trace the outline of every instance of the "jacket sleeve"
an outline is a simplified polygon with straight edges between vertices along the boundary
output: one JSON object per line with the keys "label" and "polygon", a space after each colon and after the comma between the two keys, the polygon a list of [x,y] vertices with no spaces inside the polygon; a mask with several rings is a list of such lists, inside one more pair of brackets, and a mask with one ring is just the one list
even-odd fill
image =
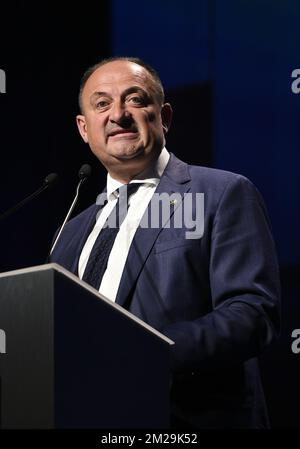
{"label": "jacket sleeve", "polygon": [[259,354],[279,333],[280,321],[279,317],[280,289],[279,273],[274,243],[266,210],[260,194],[249,180],[241,176],[236,176],[226,187],[220,199],[214,216],[210,240],[210,254],[209,275],[212,303],[212,312],[193,321],[181,321],[169,325],[161,331],[175,342],[172,354],[172,363],[174,371],[197,370],[208,370],[233,363],[239,363]]}

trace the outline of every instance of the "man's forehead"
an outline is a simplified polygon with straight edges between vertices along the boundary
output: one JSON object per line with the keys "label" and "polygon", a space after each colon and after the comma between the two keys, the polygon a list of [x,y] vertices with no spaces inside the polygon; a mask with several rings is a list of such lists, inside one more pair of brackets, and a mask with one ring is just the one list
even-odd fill
{"label": "man's forehead", "polygon": [[154,83],[152,78],[145,69],[137,64],[127,61],[114,61],[97,68],[87,81],[86,86],[86,90],[90,92],[96,90],[113,87],[131,85],[139,85],[142,87],[154,88]]}

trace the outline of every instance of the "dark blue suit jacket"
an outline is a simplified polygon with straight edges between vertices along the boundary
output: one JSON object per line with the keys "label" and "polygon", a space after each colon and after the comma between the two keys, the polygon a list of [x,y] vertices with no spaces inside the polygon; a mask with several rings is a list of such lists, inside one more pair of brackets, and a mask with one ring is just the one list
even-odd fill
{"label": "dark blue suit jacket", "polygon": [[[264,399],[256,356],[272,341],[279,331],[279,302],[280,290],[278,269],[274,246],[267,215],[261,196],[251,182],[242,176],[224,171],[188,165],[172,155],[157,188],[156,193],[204,193],[205,208],[203,236],[196,240],[185,239],[186,229],[172,226],[137,230],[129,252],[117,295],[116,302],[175,341],[172,357],[173,379],[171,391],[172,417],[174,425],[199,428],[247,428],[266,427],[268,423]],[[85,242],[95,223],[98,206],[93,205],[68,223],[51,259],[77,275],[79,257]],[[170,207],[171,216],[178,204]]]}

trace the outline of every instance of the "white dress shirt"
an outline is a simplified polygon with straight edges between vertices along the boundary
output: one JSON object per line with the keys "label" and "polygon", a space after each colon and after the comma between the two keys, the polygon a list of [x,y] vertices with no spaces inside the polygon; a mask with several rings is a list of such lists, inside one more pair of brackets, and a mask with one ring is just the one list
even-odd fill
{"label": "white dress shirt", "polygon": [[[109,299],[115,301],[121,278],[131,244],[137,228],[146,209],[153,195],[163,173],[169,160],[170,155],[164,147],[159,157],[156,162],[134,178],[130,183],[140,183],[141,185],[136,192],[131,195],[129,199],[129,207],[127,215],[122,223],[109,256],[107,267],[102,279],[99,292]],[[78,271],[81,280],[90,254],[97,237],[103,226],[116,204],[118,196],[115,191],[123,184],[113,178],[107,173],[107,204],[103,207],[94,227],[87,240],[80,255]]]}

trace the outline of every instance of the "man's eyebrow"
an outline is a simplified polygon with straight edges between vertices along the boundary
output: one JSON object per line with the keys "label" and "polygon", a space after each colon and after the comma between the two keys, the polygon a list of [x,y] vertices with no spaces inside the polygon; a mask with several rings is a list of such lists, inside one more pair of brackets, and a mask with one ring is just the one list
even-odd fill
{"label": "man's eyebrow", "polygon": [[[149,102],[151,101],[151,97],[142,87],[138,86],[131,86],[123,91],[121,95],[121,97],[123,100],[129,95],[133,93],[141,93]],[[103,91],[95,91],[90,97],[90,102],[92,102],[98,98],[102,96],[110,97],[111,99],[111,94],[107,92]]]}
{"label": "man's eyebrow", "polygon": [[94,92],[90,97],[90,101],[94,101],[93,100],[100,97],[101,96],[110,96],[110,94],[106,92],[96,91],[98,92]]}
{"label": "man's eyebrow", "polygon": [[148,98],[149,98],[149,96],[145,90],[139,86],[132,86],[128,88],[122,93],[122,98],[124,98],[132,93],[141,93]]}

